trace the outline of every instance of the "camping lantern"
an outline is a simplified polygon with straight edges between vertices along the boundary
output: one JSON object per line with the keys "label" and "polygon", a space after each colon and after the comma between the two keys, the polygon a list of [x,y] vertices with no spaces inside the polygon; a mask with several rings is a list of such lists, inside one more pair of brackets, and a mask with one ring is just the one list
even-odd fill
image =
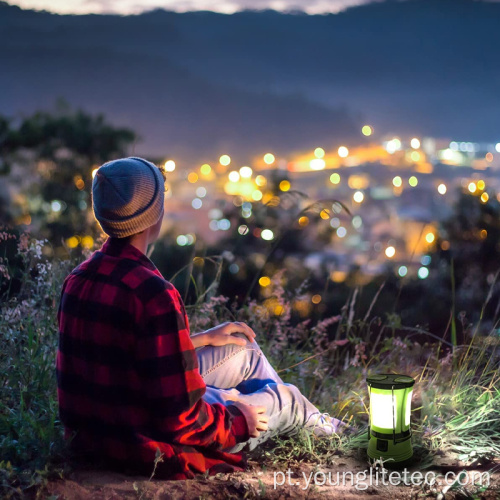
{"label": "camping lantern", "polygon": [[415,381],[409,376],[393,374],[381,374],[367,377],[367,381],[370,398],[370,410],[369,435],[368,456],[373,459],[389,459],[393,462],[400,462],[412,458],[413,450],[411,443],[410,417],[412,392]]}

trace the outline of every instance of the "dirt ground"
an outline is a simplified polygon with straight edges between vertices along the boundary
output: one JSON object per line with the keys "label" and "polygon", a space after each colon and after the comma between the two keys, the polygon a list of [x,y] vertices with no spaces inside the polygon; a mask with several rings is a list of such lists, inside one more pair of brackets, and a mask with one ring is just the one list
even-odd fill
{"label": "dirt ground", "polygon": [[[266,498],[279,500],[283,499],[320,499],[333,498],[341,500],[353,500],[358,498],[405,500],[432,498],[441,500],[454,499],[500,499],[500,464],[490,464],[486,469],[467,469],[467,477],[461,476],[462,483],[469,482],[462,489],[456,485],[448,490],[443,475],[450,471],[449,482],[465,467],[443,463],[424,472],[436,473],[434,486],[419,484],[411,485],[411,480],[415,483],[423,482],[416,467],[410,468],[405,479],[404,471],[396,472],[389,483],[389,477],[379,476],[377,485],[377,469],[372,468],[371,481],[369,463],[354,457],[338,457],[330,467],[321,468],[306,464],[265,467],[250,459],[250,469],[243,473],[223,474],[183,481],[150,480],[143,476],[132,476],[103,470],[85,469],[74,470],[65,479],[48,482],[42,496],[54,500],[78,500],[153,499],[158,500],[181,499],[241,499]],[[483,477],[481,488],[479,474],[493,468],[496,472],[491,476],[489,487],[484,488],[488,481]],[[409,485],[401,484],[406,480]]]}

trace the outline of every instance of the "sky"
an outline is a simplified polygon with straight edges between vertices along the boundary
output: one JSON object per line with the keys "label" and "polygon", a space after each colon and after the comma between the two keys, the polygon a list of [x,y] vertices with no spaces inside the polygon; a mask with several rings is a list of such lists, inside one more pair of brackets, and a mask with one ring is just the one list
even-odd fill
{"label": "sky", "polygon": [[179,12],[198,10],[209,10],[230,14],[243,9],[264,9],[268,8],[280,11],[299,9],[311,14],[326,13],[335,13],[350,7],[378,0],[18,0],[7,2],[13,5],[17,5],[25,9],[44,10],[65,14],[109,13],[130,14],[135,14],[156,8],[162,8]]}

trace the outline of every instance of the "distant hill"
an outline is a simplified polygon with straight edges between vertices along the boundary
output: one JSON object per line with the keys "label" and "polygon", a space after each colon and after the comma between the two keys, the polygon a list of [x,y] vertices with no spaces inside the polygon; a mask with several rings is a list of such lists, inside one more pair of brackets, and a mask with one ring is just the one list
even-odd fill
{"label": "distant hill", "polygon": [[159,10],[135,16],[65,16],[23,10],[0,2],[0,113],[10,115],[52,105],[59,96],[90,111],[103,111],[114,122],[131,126],[144,137],[136,152],[171,155],[201,162],[226,151],[242,161],[270,149],[280,154],[298,149],[333,145],[356,138],[363,119],[373,123],[379,130],[454,137],[461,140],[500,140],[500,67],[498,63],[500,42],[500,4],[467,0],[410,0],[376,3],[349,9],[337,15],[310,16],[269,11],[245,11],[228,16],[209,12],[176,13]]}

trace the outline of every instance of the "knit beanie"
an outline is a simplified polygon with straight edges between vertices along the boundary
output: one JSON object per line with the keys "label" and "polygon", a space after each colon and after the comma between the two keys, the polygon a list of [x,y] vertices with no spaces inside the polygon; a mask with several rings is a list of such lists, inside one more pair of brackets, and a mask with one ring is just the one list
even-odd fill
{"label": "knit beanie", "polygon": [[96,172],[92,185],[92,202],[94,215],[105,233],[112,237],[123,238],[140,232],[155,224],[163,214],[164,198],[164,180],[159,168],[153,164],[141,158],[129,157],[108,162],[101,166]]}

